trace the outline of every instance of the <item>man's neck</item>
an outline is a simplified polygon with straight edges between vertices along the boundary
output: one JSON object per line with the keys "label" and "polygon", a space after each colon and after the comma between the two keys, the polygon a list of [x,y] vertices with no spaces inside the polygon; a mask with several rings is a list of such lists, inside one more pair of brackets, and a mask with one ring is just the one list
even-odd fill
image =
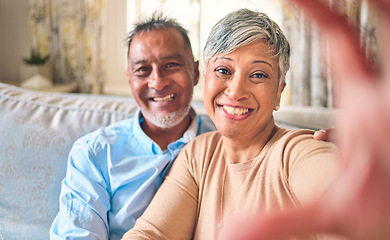
{"label": "man's neck", "polygon": [[141,127],[147,136],[148,136],[155,142],[159,145],[162,150],[166,150],[168,145],[173,142],[181,138],[186,130],[189,128],[191,122],[191,118],[189,113],[179,124],[171,128],[163,128],[156,126],[146,119],[141,123]]}

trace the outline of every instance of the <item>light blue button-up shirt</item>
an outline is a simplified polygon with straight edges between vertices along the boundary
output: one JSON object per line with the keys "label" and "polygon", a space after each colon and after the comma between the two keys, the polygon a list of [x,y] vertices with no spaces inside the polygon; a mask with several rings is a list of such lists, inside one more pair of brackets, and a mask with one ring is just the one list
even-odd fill
{"label": "light blue button-up shirt", "polygon": [[159,146],[146,135],[141,128],[140,124],[143,120],[140,116],[139,109],[134,118],[118,122],[89,134],[77,140],[74,144],[69,155],[66,176],[62,182],[62,187],[60,197],[60,209],[50,229],[50,239],[121,239],[124,233],[134,226],[136,219],[141,216],[160,186],[165,175],[171,164],[183,147],[197,135],[216,129],[208,116],[199,116],[192,111],[192,122],[182,138],[168,145],[167,150],[162,151]]}

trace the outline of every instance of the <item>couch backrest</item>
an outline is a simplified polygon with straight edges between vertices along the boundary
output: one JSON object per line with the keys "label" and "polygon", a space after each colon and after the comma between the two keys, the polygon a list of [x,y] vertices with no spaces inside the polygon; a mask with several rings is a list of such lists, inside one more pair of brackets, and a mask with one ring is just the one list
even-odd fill
{"label": "couch backrest", "polygon": [[81,136],[98,128],[129,117],[134,114],[137,108],[134,100],[130,99],[89,95],[48,93],[30,91],[0,83],[0,234],[0,239],[48,239],[50,225],[58,211],[58,199],[60,191],[61,181],[65,175],[67,156],[74,141]]}

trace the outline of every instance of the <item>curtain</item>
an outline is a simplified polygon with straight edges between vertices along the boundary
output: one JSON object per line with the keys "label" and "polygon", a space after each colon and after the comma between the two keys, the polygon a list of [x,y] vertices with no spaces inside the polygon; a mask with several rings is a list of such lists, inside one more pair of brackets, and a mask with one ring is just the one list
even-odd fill
{"label": "curtain", "polygon": [[58,0],[30,0],[30,18],[31,48],[39,52],[43,55],[49,54],[52,68],[53,78],[53,83],[66,84],[66,83],[77,82],[80,92],[85,92],[102,93],[104,74],[104,62],[105,56],[104,45],[105,37],[104,24],[106,20],[106,0],[80,0],[76,1]]}
{"label": "curtain", "polygon": [[[235,9],[245,7],[271,13],[271,17],[280,24],[291,44],[292,49],[291,62],[291,68],[287,76],[287,85],[282,98],[282,105],[289,105],[315,107],[334,107],[334,99],[331,73],[329,69],[329,59],[324,52],[321,42],[321,36],[314,25],[309,22],[304,14],[285,1],[256,0],[246,0],[240,1],[226,0],[127,0],[133,15],[132,22],[159,9],[180,22],[188,29],[196,58],[201,60],[201,53],[206,38],[212,25],[223,16]],[[50,54],[54,83],[62,83],[77,82],[82,92],[101,93],[105,78],[104,63],[106,54],[105,50],[106,16],[107,0],[80,0],[76,1],[56,0],[29,0],[31,5],[30,18],[30,26],[32,38],[32,47],[39,50],[43,54]],[[357,1],[353,0],[324,0],[332,7],[337,9],[343,14],[347,15],[351,23],[356,25],[360,32],[361,44],[367,48],[367,55],[375,60],[376,52],[376,14],[368,0]],[[203,81],[199,82],[194,91],[194,99],[202,102],[203,88]]]}
{"label": "curtain", "polygon": [[[329,57],[322,47],[320,34],[312,23],[308,21],[303,13],[288,3],[283,3],[283,22],[284,30],[290,42],[292,50],[291,61],[291,68],[287,77],[287,84],[283,98],[283,104],[288,105],[319,107],[334,107],[334,100],[332,88],[332,78],[329,67]],[[336,9],[347,16],[350,23],[356,26],[362,46],[366,47],[367,51],[367,57],[372,58],[375,62],[376,50],[376,17],[375,10],[369,3],[369,1],[337,0],[326,0],[330,7]]]}

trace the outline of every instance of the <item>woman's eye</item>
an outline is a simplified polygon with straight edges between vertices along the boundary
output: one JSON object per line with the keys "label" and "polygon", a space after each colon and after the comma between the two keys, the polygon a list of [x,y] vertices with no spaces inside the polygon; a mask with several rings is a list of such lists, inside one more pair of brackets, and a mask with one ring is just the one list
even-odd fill
{"label": "woman's eye", "polygon": [[217,68],[215,71],[218,73],[225,75],[230,74],[228,70],[224,68]]}
{"label": "woman's eye", "polygon": [[268,78],[268,75],[263,73],[256,73],[251,76],[254,78]]}

